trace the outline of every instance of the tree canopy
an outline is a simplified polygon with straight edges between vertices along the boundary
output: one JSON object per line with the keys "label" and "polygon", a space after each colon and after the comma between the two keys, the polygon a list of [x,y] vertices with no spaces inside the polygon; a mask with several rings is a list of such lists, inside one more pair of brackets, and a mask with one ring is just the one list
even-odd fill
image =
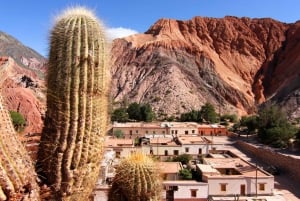
{"label": "tree canopy", "polygon": [[269,144],[275,147],[286,147],[289,140],[290,139],[294,137],[298,131],[296,127],[291,124],[288,120],[286,115],[278,106],[273,104],[268,104],[270,105],[267,105],[259,111],[257,120],[258,122],[258,136],[261,141],[266,144]]}
{"label": "tree canopy", "polygon": [[200,110],[193,110],[189,112],[181,114],[180,119],[180,121],[186,121],[201,122],[205,122],[214,123],[218,122],[218,115],[215,110],[214,106],[210,103],[207,103],[203,105]]}
{"label": "tree canopy", "polygon": [[152,121],[155,119],[155,114],[152,109],[150,105],[151,104],[140,104],[135,102],[130,104],[129,105],[127,108],[123,107],[115,109],[112,114],[111,119],[112,121],[125,122],[132,120],[139,121],[151,122]]}
{"label": "tree canopy", "polygon": [[123,122],[127,122],[129,120],[129,116],[127,112],[127,109],[125,108],[118,108],[114,110],[112,114],[111,119],[112,121]]}

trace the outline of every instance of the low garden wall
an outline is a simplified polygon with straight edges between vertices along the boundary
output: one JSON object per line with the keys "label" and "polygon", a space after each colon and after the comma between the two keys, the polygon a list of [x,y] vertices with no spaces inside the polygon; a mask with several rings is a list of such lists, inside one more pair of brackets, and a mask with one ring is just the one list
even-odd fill
{"label": "low garden wall", "polygon": [[279,168],[280,172],[289,175],[293,180],[298,181],[300,181],[300,157],[298,158],[276,152],[271,149],[268,149],[250,144],[242,141],[237,141],[235,144],[240,150],[248,154],[255,156],[257,159],[262,161],[267,164],[272,165],[273,165]]}

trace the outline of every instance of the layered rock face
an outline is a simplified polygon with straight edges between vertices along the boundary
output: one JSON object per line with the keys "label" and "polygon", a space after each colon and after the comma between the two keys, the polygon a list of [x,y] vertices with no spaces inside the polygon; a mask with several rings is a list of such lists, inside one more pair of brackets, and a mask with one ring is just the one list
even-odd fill
{"label": "layered rock face", "polygon": [[196,17],[187,21],[164,19],[159,20],[146,32],[115,40],[112,46],[112,61],[113,87],[112,96],[115,102],[128,101],[149,102],[160,116],[176,115],[194,109],[198,109],[206,102],[212,103],[223,113],[236,113],[243,115],[255,112],[256,106],[268,100],[273,97],[275,101],[281,99],[286,101],[293,100],[293,107],[299,107],[294,98],[285,99],[289,96],[295,97],[294,93],[299,87],[300,60],[299,51],[299,23],[287,24],[270,19],[258,19],[227,17],[221,19]]}
{"label": "layered rock face", "polygon": [[45,106],[46,100],[45,95],[46,89],[44,79],[47,70],[46,59],[30,48],[26,47],[13,37],[5,33],[0,31],[0,90],[4,100],[5,107],[9,110],[13,110],[22,114],[25,118],[28,126],[25,128],[24,133],[41,133],[43,122],[42,118],[45,112]]}
{"label": "layered rock face", "polygon": [[0,83],[1,93],[4,98],[4,103],[6,107],[10,110],[16,111],[20,113],[25,117],[27,124],[25,128],[24,133],[41,133],[43,122],[42,118],[45,112],[45,90],[46,92],[44,81],[38,78],[38,77],[34,71],[21,67],[17,64],[13,58],[9,57],[0,57]]}

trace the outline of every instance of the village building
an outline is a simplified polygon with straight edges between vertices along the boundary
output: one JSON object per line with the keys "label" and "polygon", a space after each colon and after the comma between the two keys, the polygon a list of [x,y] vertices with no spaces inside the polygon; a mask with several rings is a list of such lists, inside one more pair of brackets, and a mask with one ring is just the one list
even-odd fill
{"label": "village building", "polygon": [[208,194],[208,185],[207,183],[199,182],[192,180],[181,180],[179,174],[180,170],[184,169],[183,168],[182,164],[179,162],[160,162],[159,165],[160,171],[162,175],[163,180],[162,182],[163,188],[162,197],[162,201],[170,201],[168,200],[177,201],[189,200],[196,201],[202,201],[207,200]]}
{"label": "village building", "polygon": [[208,192],[210,196],[232,196],[236,195],[243,196],[266,195],[272,195],[274,188],[274,176],[255,166],[242,159],[237,157],[229,151],[215,151],[214,153],[210,153],[208,156],[203,159],[203,164],[196,164],[197,169],[202,176],[202,181],[208,183],[209,190]]}
{"label": "village building", "polygon": [[230,135],[226,127],[221,125],[207,124],[200,124],[193,122],[149,122],[151,123],[145,122],[130,122],[122,123],[114,122],[113,124],[112,133],[114,134],[120,131],[125,138],[129,138],[133,139],[137,137],[149,137],[149,138],[157,136],[157,135],[165,137],[185,135],[216,136],[225,136]]}
{"label": "village building", "polygon": [[125,157],[129,155],[133,152],[140,148],[138,148],[134,146],[134,140],[132,139],[127,139],[107,137],[105,141],[105,146],[104,144],[105,149],[109,151],[110,150],[115,152],[116,158],[121,158]]}

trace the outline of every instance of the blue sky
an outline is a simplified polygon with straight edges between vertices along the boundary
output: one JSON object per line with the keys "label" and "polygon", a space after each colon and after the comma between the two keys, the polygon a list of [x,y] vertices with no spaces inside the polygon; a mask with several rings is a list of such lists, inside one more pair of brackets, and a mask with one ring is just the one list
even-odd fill
{"label": "blue sky", "polygon": [[95,11],[96,15],[101,19],[110,30],[109,33],[115,35],[115,37],[138,32],[144,32],[155,22],[161,18],[170,18],[182,20],[188,20],[195,16],[215,17],[220,18],[229,15],[241,17],[245,16],[253,18],[271,17],[283,22],[294,22],[300,19],[300,0],[232,0],[47,0],[43,1],[39,0],[2,0],[0,10],[0,30],[10,34],[24,44],[34,49],[43,55],[47,57],[49,31],[53,24],[54,17],[64,9],[71,6],[80,5],[90,8]]}

